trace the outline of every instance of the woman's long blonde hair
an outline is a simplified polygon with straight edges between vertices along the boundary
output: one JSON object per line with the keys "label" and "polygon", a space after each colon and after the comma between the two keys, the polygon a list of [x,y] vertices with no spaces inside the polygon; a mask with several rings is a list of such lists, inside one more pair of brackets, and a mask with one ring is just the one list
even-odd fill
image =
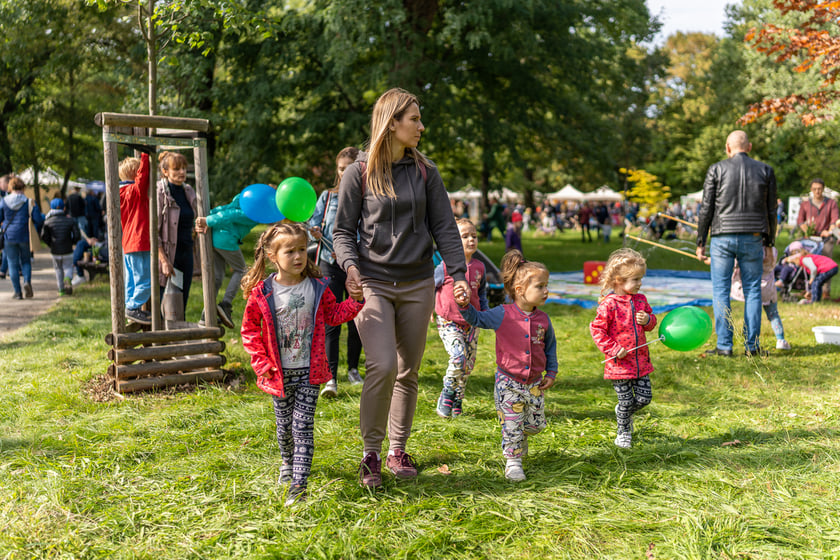
{"label": "woman's long blonde hair", "polygon": [[[274,225],[262,233],[258,241],[255,250],[255,262],[242,279],[241,286],[243,296],[247,300],[255,287],[266,278],[266,263],[277,250],[282,243],[288,242],[285,238],[292,240],[296,238],[308,239],[305,226],[301,223],[289,222],[282,222]],[[305,277],[319,278],[323,276],[318,266],[308,259],[302,274]]]}
{"label": "woman's long blonde hair", "polygon": [[600,279],[601,287],[601,296],[605,295],[609,290],[614,290],[617,283],[628,279],[638,272],[646,274],[646,262],[643,256],[638,252],[629,248],[622,248],[611,253],[609,257]]}
{"label": "woman's long blonde hair", "polygon": [[[376,102],[373,109],[371,120],[371,136],[368,146],[368,159],[366,171],[366,183],[375,196],[386,196],[390,198],[397,198],[393,186],[392,165],[392,142],[393,134],[390,129],[390,125],[393,119],[400,120],[406,111],[412,104],[416,104],[419,109],[420,103],[416,96],[400,88],[392,88],[381,95]],[[415,160],[416,165],[423,165],[430,167],[431,163],[424,155],[415,148],[407,148],[408,155]]]}

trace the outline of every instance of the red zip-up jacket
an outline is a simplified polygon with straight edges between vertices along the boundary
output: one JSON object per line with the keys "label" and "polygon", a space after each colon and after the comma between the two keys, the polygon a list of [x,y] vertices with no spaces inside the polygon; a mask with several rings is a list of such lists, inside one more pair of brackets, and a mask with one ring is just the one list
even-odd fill
{"label": "red zip-up jacket", "polygon": [[[267,393],[281,398],[285,397],[282,367],[274,320],[275,308],[272,293],[274,273],[265,280],[253,288],[248,299],[242,321],[241,331],[243,346],[251,356],[251,364],[257,375],[257,386]],[[364,303],[350,299],[337,302],[325,279],[307,278],[303,280],[312,282],[318,303],[315,307],[314,330],[311,346],[309,375],[311,384],[321,384],[331,379],[325,349],[325,325],[336,326],[353,319],[362,308]]]}
{"label": "red zip-up jacket", "polygon": [[[607,358],[612,358],[617,355],[620,348],[630,349],[646,343],[645,331],[654,330],[657,321],[644,295],[640,294],[619,295],[612,293],[604,297],[598,307],[596,317],[590,325],[590,329],[594,342]],[[610,359],[606,362],[604,378],[617,380],[634,379],[651,374],[653,370],[647,346],[629,352],[627,356],[621,359]],[[650,320],[647,325],[639,325],[635,319],[635,315],[639,310],[650,314]]]}

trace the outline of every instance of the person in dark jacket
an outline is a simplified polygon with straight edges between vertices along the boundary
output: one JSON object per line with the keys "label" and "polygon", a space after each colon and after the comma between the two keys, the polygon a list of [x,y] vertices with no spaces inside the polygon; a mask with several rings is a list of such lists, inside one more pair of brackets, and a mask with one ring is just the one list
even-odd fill
{"label": "person in dark jacket", "polygon": [[748,157],[752,146],[745,132],[739,130],[731,133],[726,140],[727,159],[710,166],[705,179],[702,202],[699,216],[696,255],[703,262],[706,255],[706,237],[710,236],[708,253],[711,258],[711,273],[713,288],[713,303],[717,340],[716,349],[707,351],[706,355],[732,356],[733,332],[730,303],[731,281],[735,260],[739,262],[745,302],[744,318],[746,335],[745,344],[747,355],[763,354],[759,347],[762,306],[761,281],[765,252],[772,250],[775,238],[776,223],[775,208],[777,189],[773,167]]}
{"label": "person in dark jacket", "polygon": [[[4,251],[7,256],[9,271],[14,291],[14,299],[31,298],[33,294],[31,283],[31,259],[33,251],[39,243],[37,233],[37,224],[43,224],[43,215],[36,204],[24,195],[25,183],[18,177],[13,177],[8,184],[11,190],[0,202],[0,220],[4,234]],[[19,273],[22,273],[24,282],[21,290]]]}
{"label": "person in dark jacket", "polygon": [[72,294],[73,258],[74,245],[82,238],[77,222],[65,214],[63,200],[56,198],[50,202],[50,210],[47,215],[41,234],[41,238],[50,248],[58,289],[59,296]]}
{"label": "person in dark jacket", "polygon": [[100,238],[100,225],[102,218],[102,208],[98,194],[88,189],[85,198],[86,233],[88,237]]}
{"label": "person in dark jacket", "polygon": [[82,196],[80,187],[76,186],[73,193],[70,194],[67,199],[67,209],[70,216],[77,224],[81,230],[87,230],[87,221],[85,211],[85,201],[83,196]]}

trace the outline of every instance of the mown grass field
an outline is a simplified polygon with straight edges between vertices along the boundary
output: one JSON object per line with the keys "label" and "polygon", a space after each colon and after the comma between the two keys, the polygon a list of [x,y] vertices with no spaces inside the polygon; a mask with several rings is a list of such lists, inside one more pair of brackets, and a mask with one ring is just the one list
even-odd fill
{"label": "mown grass field", "polygon": [[[151,558],[408,558],[613,558],[617,559],[730,558],[773,559],[840,557],[840,394],[837,383],[839,346],[816,345],[810,327],[840,322],[837,304],[810,306],[779,304],[792,351],[761,359],[700,358],[699,352],[681,353],[657,345],[652,349],[654,402],[637,418],[633,449],[620,451],[613,445],[615,396],[587,330],[594,311],[548,305],[557,334],[561,371],[546,400],[550,427],[531,441],[526,483],[506,483],[492,398],[493,332],[482,332],[477,367],[468,387],[464,416],[448,422],[433,412],[447,356],[432,326],[420,376],[419,403],[409,450],[423,469],[417,481],[397,481],[388,474],[377,494],[358,487],[356,473],[362,450],[358,429],[358,387],[340,386],[340,397],[318,402],[315,458],[307,504],[287,509],[276,483],[279,461],[270,399],[258,389],[235,331],[225,335],[230,381],[193,390],[110,397],[102,391],[101,377],[107,369],[105,337],[110,328],[107,284],[85,284],[46,316],[0,341],[0,558]],[[580,269],[583,260],[602,258],[620,245],[583,244],[573,233],[555,239],[525,239],[526,254],[558,270]],[[700,268],[699,263],[660,250],[648,253],[652,268]],[[497,241],[480,247],[498,260],[504,247]],[[189,314],[198,317],[201,289],[194,289]],[[765,318],[761,342],[772,348],[773,334]],[[237,300],[233,314],[240,318],[244,302]]]}

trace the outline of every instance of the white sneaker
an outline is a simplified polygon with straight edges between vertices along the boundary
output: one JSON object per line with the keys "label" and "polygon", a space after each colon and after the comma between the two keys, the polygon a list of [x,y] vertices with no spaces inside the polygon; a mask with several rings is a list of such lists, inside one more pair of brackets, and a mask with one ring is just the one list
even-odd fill
{"label": "white sneaker", "polygon": [[630,432],[623,432],[618,434],[613,443],[618,447],[628,449],[632,447],[632,436]]}
{"label": "white sneaker", "polygon": [[505,478],[511,481],[518,482],[526,480],[526,477],[521,463],[521,459],[508,459],[505,469]]}
{"label": "white sneaker", "polygon": [[789,350],[792,348],[791,347],[788,341],[784,340],[777,340],[776,345],[776,349],[781,350]]}
{"label": "white sneaker", "polygon": [[335,398],[337,395],[337,382],[333,379],[324,384],[324,386],[320,393],[321,397],[331,398]]}
{"label": "white sneaker", "polygon": [[85,276],[82,276],[76,275],[72,278],[71,285],[74,287],[86,282],[87,280]]}

